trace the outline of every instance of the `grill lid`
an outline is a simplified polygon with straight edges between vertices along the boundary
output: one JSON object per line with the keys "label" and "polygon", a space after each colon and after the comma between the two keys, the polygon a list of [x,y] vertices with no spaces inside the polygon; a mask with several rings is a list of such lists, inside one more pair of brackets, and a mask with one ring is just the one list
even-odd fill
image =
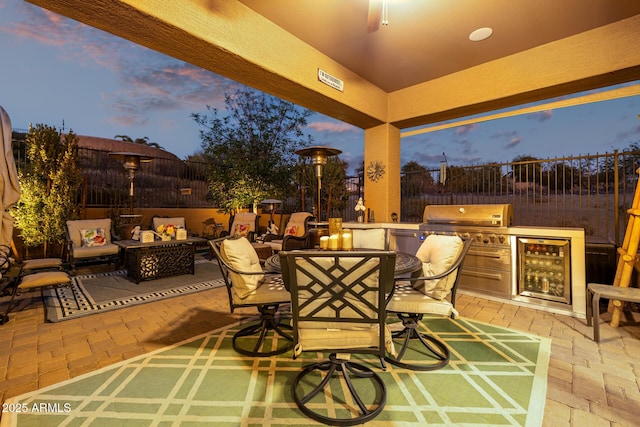
{"label": "grill lid", "polygon": [[513,217],[513,209],[511,204],[483,204],[479,205],[430,205],[425,207],[423,218],[424,224],[447,224],[500,227],[507,227],[512,225]]}

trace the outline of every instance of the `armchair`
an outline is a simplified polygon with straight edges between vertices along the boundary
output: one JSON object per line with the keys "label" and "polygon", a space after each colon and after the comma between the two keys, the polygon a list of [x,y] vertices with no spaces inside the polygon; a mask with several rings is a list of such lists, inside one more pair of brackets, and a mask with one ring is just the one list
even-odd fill
{"label": "armchair", "polygon": [[251,212],[240,212],[231,216],[229,222],[229,230],[221,232],[221,237],[232,236],[242,236],[247,238],[250,242],[254,242],[259,229],[259,222],[260,216]]}
{"label": "armchair", "polygon": [[[422,244],[415,255],[423,261],[422,270],[416,273],[409,279],[401,279],[396,282],[395,294],[387,304],[387,312],[395,313],[402,322],[403,330],[393,333],[393,338],[405,338],[397,356],[387,356],[385,360],[395,365],[408,369],[425,371],[439,369],[449,364],[450,352],[444,343],[433,336],[417,331],[425,313],[452,317],[457,314],[454,307],[457,287],[460,276],[458,273],[464,259],[472,243],[472,239],[463,239],[457,236],[429,235]],[[412,352],[424,351],[428,349],[427,355],[434,359],[434,363],[412,362],[403,359],[406,355],[410,360]],[[409,345],[412,340],[420,342],[424,348],[417,349]]]}
{"label": "armchair", "polygon": [[119,247],[112,243],[111,232],[111,219],[107,218],[103,219],[79,220],[71,220],[66,222],[67,228],[67,243],[69,259],[72,269],[75,269],[77,262],[93,260],[111,262],[117,267],[118,263]]}
{"label": "armchair", "polygon": [[308,223],[313,216],[307,212],[294,212],[290,217],[288,221],[283,234],[279,235],[267,234],[264,239],[264,243],[270,245],[273,251],[301,249],[306,249],[311,247],[310,243],[309,228]]}
{"label": "armchair", "polygon": [[[276,318],[279,306],[290,302],[290,294],[284,287],[280,274],[270,274],[263,271],[257,253],[249,241],[244,237],[226,237],[208,241],[217,260],[227,288],[231,314],[235,308],[246,307],[256,307],[260,314],[260,321],[256,324],[251,324],[237,332],[233,337],[232,343],[234,350],[241,354],[251,356],[269,356],[285,352],[293,348],[292,337],[283,329],[292,330],[291,326],[278,322]],[[270,330],[285,340],[270,336],[267,340],[267,335]]]}
{"label": "armchair", "polygon": [[[284,283],[291,294],[294,334],[294,358],[304,351],[316,353],[323,351],[330,352],[329,359],[309,364],[293,379],[292,388],[294,399],[299,409],[310,418],[331,425],[350,425],[361,424],[371,420],[381,413],[386,403],[386,387],[381,377],[368,366],[350,361],[350,354],[370,354],[378,357],[384,368],[385,349],[393,353],[393,343],[385,322],[386,294],[392,295],[396,253],[385,251],[280,251],[280,257]],[[327,404],[336,410],[327,414]]]}

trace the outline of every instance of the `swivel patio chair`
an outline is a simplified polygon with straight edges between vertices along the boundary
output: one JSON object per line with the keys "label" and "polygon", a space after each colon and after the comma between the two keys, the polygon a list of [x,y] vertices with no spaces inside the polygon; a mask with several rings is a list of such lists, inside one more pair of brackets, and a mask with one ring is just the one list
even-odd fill
{"label": "swivel patio chair", "polygon": [[[293,381],[292,388],[293,397],[299,409],[310,418],[331,425],[352,425],[364,423],[373,419],[380,414],[386,404],[386,387],[381,377],[368,366],[350,361],[351,353],[376,355],[384,369],[384,356],[386,350],[393,353],[393,343],[386,325],[385,294],[392,295],[395,260],[395,253],[387,251],[280,251],[280,259],[285,285],[291,292],[294,333],[294,358],[302,352],[330,352],[329,359],[306,365]],[[336,417],[327,411],[327,400],[331,400],[330,406],[335,407]]]}
{"label": "swivel patio chair", "polygon": [[[425,314],[431,314],[454,317],[457,313],[454,308],[457,286],[460,278],[459,269],[472,243],[472,239],[463,239],[456,236],[430,235],[425,239],[415,255],[423,261],[422,270],[416,273],[409,279],[400,279],[396,281],[395,295],[391,298],[386,311],[395,313],[402,322],[403,329],[393,333],[393,338],[404,338],[397,356],[387,356],[386,360],[394,365],[408,369],[425,371],[439,369],[447,365],[450,359],[450,351],[444,343],[433,336],[419,331],[420,324]],[[410,346],[410,342],[419,342],[422,346]]]}
{"label": "swivel patio chair", "polygon": [[[290,303],[290,294],[285,288],[280,274],[274,274],[263,271],[257,253],[246,237],[228,237],[208,241],[217,260],[227,288],[231,314],[236,308],[245,307],[256,307],[261,315],[258,323],[252,323],[235,333],[232,341],[234,350],[241,354],[251,356],[269,356],[283,353],[293,348],[292,337],[287,331],[293,330],[291,326],[278,321],[278,310],[281,305]],[[273,331],[274,335],[268,337],[269,331]]]}

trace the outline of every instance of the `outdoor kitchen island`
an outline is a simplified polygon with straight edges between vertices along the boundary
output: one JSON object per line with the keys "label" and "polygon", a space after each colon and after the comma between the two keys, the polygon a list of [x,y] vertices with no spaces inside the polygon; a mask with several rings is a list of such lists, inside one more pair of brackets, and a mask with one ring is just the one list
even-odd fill
{"label": "outdoor kitchen island", "polygon": [[[415,254],[425,237],[431,234],[459,235],[474,240],[460,272],[462,278],[457,289],[461,292],[585,319],[586,311],[585,237],[583,229],[511,226],[509,221],[510,209],[502,205],[474,205],[479,207],[475,214],[486,215],[494,220],[482,221],[478,224],[453,224],[450,219],[441,224],[389,223],[364,223],[350,222],[342,224],[344,228],[384,228],[389,249]],[[466,213],[471,205],[456,207],[455,211],[459,212],[462,207]],[[525,253],[527,249],[532,250],[530,255]],[[536,249],[542,252],[535,255]]]}

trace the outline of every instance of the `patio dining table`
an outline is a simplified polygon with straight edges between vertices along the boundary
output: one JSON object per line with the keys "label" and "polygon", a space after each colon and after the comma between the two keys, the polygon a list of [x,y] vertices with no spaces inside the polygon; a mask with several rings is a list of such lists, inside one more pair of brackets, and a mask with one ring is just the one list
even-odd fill
{"label": "patio dining table", "polygon": [[[418,270],[423,266],[421,260],[414,255],[401,252],[396,252],[395,277],[400,277]],[[278,252],[268,258],[265,262],[264,266],[267,271],[275,273],[281,273],[280,258]],[[325,251],[318,251],[321,253]]]}

